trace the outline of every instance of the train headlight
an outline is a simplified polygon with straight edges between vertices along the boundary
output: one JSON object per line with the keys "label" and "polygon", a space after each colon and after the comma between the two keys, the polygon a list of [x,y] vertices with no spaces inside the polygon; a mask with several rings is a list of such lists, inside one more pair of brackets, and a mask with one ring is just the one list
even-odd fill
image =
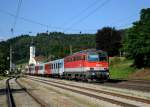
{"label": "train headlight", "polygon": [[94,71],[92,74],[93,75],[95,75]]}

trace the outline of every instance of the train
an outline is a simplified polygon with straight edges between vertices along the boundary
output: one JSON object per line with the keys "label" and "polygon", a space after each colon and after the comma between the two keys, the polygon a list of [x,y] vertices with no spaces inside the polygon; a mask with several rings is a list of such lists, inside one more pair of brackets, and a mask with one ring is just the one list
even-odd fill
{"label": "train", "polygon": [[27,71],[26,69],[26,74],[30,75],[43,76],[58,78],[64,79],[75,80],[82,80],[89,81],[94,80],[98,81],[103,80],[108,80],[110,76],[109,73],[109,60],[108,56],[106,52],[101,50],[89,49],[90,50],[85,50],[74,53],[65,57],[64,58],[51,61],[34,65],[29,65]]}

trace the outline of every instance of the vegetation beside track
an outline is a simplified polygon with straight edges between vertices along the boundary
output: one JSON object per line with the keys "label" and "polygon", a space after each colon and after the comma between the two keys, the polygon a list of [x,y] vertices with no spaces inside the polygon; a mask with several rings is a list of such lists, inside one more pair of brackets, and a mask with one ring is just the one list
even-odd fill
{"label": "vegetation beside track", "polygon": [[129,75],[134,74],[132,73],[136,72],[136,68],[132,67],[131,65],[133,64],[133,60],[129,60],[123,57],[119,58],[121,57],[114,57],[110,59],[110,75],[111,77],[109,78],[114,79],[128,79],[129,77]]}
{"label": "vegetation beside track", "polygon": [[5,76],[1,76],[0,74],[0,80],[2,80],[6,78]]}
{"label": "vegetation beside track", "polygon": [[130,60],[123,57],[113,57],[111,58],[110,59],[110,73],[111,79],[126,79],[124,80],[129,79],[135,79],[146,80],[150,80],[150,68],[144,68],[138,69],[133,66],[133,62],[134,64],[133,60]]}

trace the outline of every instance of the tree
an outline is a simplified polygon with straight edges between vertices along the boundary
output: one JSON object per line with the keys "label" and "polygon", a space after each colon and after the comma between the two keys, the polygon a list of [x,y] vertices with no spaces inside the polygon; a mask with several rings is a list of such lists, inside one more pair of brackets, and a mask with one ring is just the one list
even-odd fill
{"label": "tree", "polygon": [[0,43],[0,75],[4,75],[6,70],[9,70],[9,62],[8,58],[9,54],[9,48],[7,43],[3,41],[1,42]]}
{"label": "tree", "polygon": [[129,55],[128,56],[134,59],[134,65],[139,68],[144,67],[150,67],[150,8],[146,9],[142,9],[140,15],[141,13],[140,20],[138,21],[133,23],[133,27],[128,30],[127,33],[126,40],[125,38],[124,44],[124,48],[126,48],[126,52],[127,51]]}
{"label": "tree", "polygon": [[119,49],[121,46],[121,35],[120,31],[119,31],[114,28],[108,27],[104,27],[103,29],[99,30],[98,31],[96,34],[96,48],[99,49],[103,50],[108,52],[109,56],[111,56],[118,55],[119,53]]}

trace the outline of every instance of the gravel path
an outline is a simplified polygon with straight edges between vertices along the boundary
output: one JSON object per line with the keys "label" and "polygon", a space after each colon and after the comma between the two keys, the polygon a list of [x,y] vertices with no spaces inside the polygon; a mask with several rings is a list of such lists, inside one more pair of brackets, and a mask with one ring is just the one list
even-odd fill
{"label": "gravel path", "polygon": [[6,93],[6,89],[5,91],[6,87],[6,79],[2,80],[0,80],[0,107],[7,107],[7,102]]}

